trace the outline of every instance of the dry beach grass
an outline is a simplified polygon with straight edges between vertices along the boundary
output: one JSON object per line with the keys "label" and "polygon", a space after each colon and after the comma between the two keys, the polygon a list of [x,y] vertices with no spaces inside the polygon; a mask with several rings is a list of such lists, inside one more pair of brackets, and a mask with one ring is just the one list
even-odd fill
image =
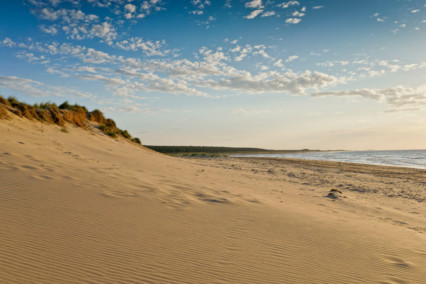
{"label": "dry beach grass", "polygon": [[[426,208],[425,203],[426,170],[293,160],[255,159],[188,159],[166,156],[147,149],[120,136],[114,140],[87,121],[86,130],[64,121],[68,133],[62,132],[60,126],[29,120],[9,114],[9,119],[0,121],[0,282],[5,283],[422,283],[426,277]],[[331,189],[342,192],[333,198],[328,197]]]}

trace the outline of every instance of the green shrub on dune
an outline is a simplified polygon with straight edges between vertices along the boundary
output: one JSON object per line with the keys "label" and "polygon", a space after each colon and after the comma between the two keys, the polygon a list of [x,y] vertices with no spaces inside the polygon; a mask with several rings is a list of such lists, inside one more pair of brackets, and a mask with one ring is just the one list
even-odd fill
{"label": "green shrub on dune", "polygon": [[128,132],[127,130],[120,130],[120,133],[124,138],[132,140],[131,139],[132,137],[131,136]]}
{"label": "green shrub on dune", "polygon": [[78,105],[78,104],[71,105],[67,102],[69,101],[65,101],[65,102],[60,105],[59,104],[59,109],[65,109],[73,111],[84,111],[86,113],[88,112],[87,108],[83,106]]}
{"label": "green shrub on dune", "polygon": [[132,138],[131,141],[137,143],[137,144],[141,144],[142,146],[141,140],[139,138],[135,137],[136,138]]}
{"label": "green shrub on dune", "polygon": [[7,107],[11,107],[11,106],[10,102],[6,99],[4,97],[0,96],[0,104],[2,104],[6,106]]}

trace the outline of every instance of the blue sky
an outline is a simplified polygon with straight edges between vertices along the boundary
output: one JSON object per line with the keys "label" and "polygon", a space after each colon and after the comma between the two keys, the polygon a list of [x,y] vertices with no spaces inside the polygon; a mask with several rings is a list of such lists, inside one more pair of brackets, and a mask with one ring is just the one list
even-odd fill
{"label": "blue sky", "polygon": [[0,5],[0,94],[5,97],[14,96],[29,103],[48,101],[60,103],[66,100],[84,105],[91,109],[98,108],[135,136],[139,136],[144,144],[184,145],[246,146],[279,149],[426,149],[426,1],[406,0],[317,0],[313,1],[243,0],[35,0],[10,1],[2,0]]}

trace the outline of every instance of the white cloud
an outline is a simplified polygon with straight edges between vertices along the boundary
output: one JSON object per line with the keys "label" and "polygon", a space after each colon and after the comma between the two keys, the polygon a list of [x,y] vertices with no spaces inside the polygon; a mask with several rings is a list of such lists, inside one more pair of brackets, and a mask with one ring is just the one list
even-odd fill
{"label": "white cloud", "polygon": [[94,36],[104,39],[108,44],[112,44],[112,41],[116,38],[117,34],[116,30],[111,24],[107,22],[103,22],[102,24],[97,24],[92,26],[90,31],[88,35],[89,38],[96,37]]}
{"label": "white cloud", "polygon": [[262,0],[253,0],[245,3],[245,7],[250,8],[256,9],[260,9],[263,8],[262,4]]}
{"label": "white cloud", "polygon": [[135,5],[129,3],[124,6],[125,15],[124,13],[124,15],[126,19],[130,19],[134,17],[135,17],[136,7]]}
{"label": "white cloud", "polygon": [[156,41],[144,40],[141,38],[134,37],[127,40],[126,40],[115,42],[115,46],[116,46],[124,50],[138,51],[139,50],[146,54],[148,56],[164,56],[169,53],[170,53],[170,50],[167,50],[163,49],[163,47],[165,43],[164,41]]}
{"label": "white cloud", "polygon": [[84,72],[94,73],[97,73],[96,68],[95,68],[91,66],[79,66],[81,67],[76,67],[71,70],[77,71]]}
{"label": "white cloud", "polygon": [[[265,65],[261,63],[257,65],[259,73],[254,74],[244,70],[240,70],[227,64],[250,55],[259,55],[272,61],[275,67],[283,68],[283,60],[275,60],[269,56],[264,45],[250,45],[238,46],[226,51],[220,47],[213,50],[204,47],[199,50],[199,60],[193,61],[186,59],[175,60],[171,59],[158,59],[144,60],[138,58],[115,56],[102,51],[84,47],[58,43],[42,44],[35,42],[28,42],[23,48],[29,49],[36,56],[36,52],[64,58],[72,57],[81,61],[85,66],[73,68],[56,68],[50,69],[51,72],[67,70],[81,72],[73,75],[81,79],[102,82],[108,89],[121,96],[130,96],[137,90],[151,92],[155,91],[196,96],[208,96],[203,90],[222,90],[252,93],[276,92],[294,94],[304,94],[308,90],[315,90],[345,82],[343,77],[338,78],[324,73],[307,71],[302,73],[270,71],[266,71]],[[88,64],[108,64],[109,68],[102,67],[94,68]],[[231,54],[236,54],[234,59]],[[294,60],[295,56],[289,58]]]}
{"label": "white cloud", "polygon": [[107,77],[100,75],[96,74],[94,75],[88,74],[90,75],[76,75],[76,77],[82,79],[86,80],[99,81],[103,82],[108,85],[121,85],[126,84],[126,81],[125,81],[120,78],[113,78]]}
{"label": "white cloud", "polygon": [[143,108],[139,106],[135,106],[133,103],[132,105],[128,105],[116,107],[104,107],[100,109],[104,112],[113,112],[132,113],[141,112],[145,113],[158,112],[166,112],[170,111],[169,109],[151,108]]}
{"label": "white cloud", "polygon": [[426,84],[417,88],[413,88],[401,86],[383,89],[360,89],[345,91],[318,92],[309,94],[312,96],[331,96],[350,97],[354,96],[386,103],[391,106],[396,108],[417,107],[422,107],[426,106]]}
{"label": "white cloud", "polygon": [[63,1],[59,0],[49,0],[49,1],[52,5],[56,6]]}
{"label": "white cloud", "polygon": [[254,76],[248,72],[241,72],[241,74],[230,76],[221,80],[208,80],[200,81],[194,84],[204,87],[208,87],[215,90],[235,90],[250,93],[257,93],[274,92],[287,93],[296,95],[305,94],[308,89],[316,89],[337,84],[344,80],[327,74],[319,72],[312,72],[308,71],[298,74],[292,72],[288,72],[283,74],[273,71],[261,73]]}
{"label": "white cloud", "polygon": [[283,68],[284,66],[282,63],[282,59],[280,59],[276,61],[273,65],[277,67]]}
{"label": "white cloud", "polygon": [[377,22],[384,22],[385,20],[385,18],[381,17],[379,17],[380,14],[376,12],[377,13],[374,13],[371,17],[375,18]]}
{"label": "white cloud", "polygon": [[143,18],[152,13],[152,11],[158,11],[156,12],[166,9],[161,6],[162,4],[163,6],[163,0],[145,0],[141,5],[139,11],[140,9],[140,12],[137,16],[137,18]]}
{"label": "white cloud", "polygon": [[198,9],[202,9],[206,8],[206,7],[211,5],[211,1],[209,0],[191,0],[191,3]]}
{"label": "white cloud", "polygon": [[16,43],[9,38],[7,37],[2,41],[1,40],[0,45],[8,47],[15,47],[16,45]]}
{"label": "white cloud", "polygon": [[56,12],[51,9],[46,8],[42,8],[39,14],[42,19],[50,20],[53,21],[59,18]]}
{"label": "white cloud", "polygon": [[285,20],[285,23],[296,24],[300,22],[302,20],[299,18],[289,18]]}
{"label": "white cloud", "polygon": [[273,11],[269,11],[264,13],[260,16],[263,17],[267,17],[275,15],[275,12]]}
{"label": "white cloud", "polygon": [[[111,56],[107,53],[93,49],[94,48],[88,48],[87,51],[88,52],[75,54],[76,56],[86,63],[93,63],[98,64],[103,63],[110,62],[114,61],[115,57]],[[78,52],[78,46],[76,51]]]}
{"label": "white cloud", "polygon": [[26,60],[31,63],[37,61],[43,64],[49,63],[49,60],[43,55],[39,56],[35,56],[34,53],[30,52],[21,51],[17,53],[16,57],[22,59]]}
{"label": "white cloud", "polygon": [[53,26],[45,27],[47,26],[41,25],[40,28],[40,30],[48,34],[54,35],[57,34],[58,30]]}
{"label": "white cloud", "polygon": [[88,2],[95,6],[104,8],[107,7],[111,6],[114,1],[112,0],[87,0],[87,2]]}
{"label": "white cloud", "polygon": [[79,22],[84,22],[88,23],[91,22],[96,21],[100,18],[96,15],[92,14],[86,14],[80,10],[70,9],[63,9],[55,10],[48,8],[44,8],[38,11],[38,15],[43,19],[53,21],[58,20],[64,23],[69,24],[75,24]]}
{"label": "white cloud", "polygon": [[303,13],[301,13],[297,11],[293,12],[292,16],[297,17],[302,17],[306,15]]}
{"label": "white cloud", "polygon": [[[43,9],[35,11],[42,19],[60,23],[55,26],[51,26],[47,28],[43,25],[39,28],[44,32],[52,34],[56,34],[58,31],[58,27],[72,39],[82,40],[82,39],[98,37],[110,44],[115,40],[117,33],[116,28],[111,23],[107,22],[99,23],[99,16],[92,14],[86,14],[80,10],[70,9],[63,9],[55,10],[48,8],[43,8]],[[136,7],[131,4],[126,4],[127,10],[132,11]]]}
{"label": "white cloud", "polygon": [[4,88],[9,89],[26,94],[31,96],[38,97],[56,96],[63,97],[94,97],[92,94],[79,91],[79,90],[69,88],[53,86],[47,86],[40,82],[29,79],[12,76],[0,76],[0,86]]}
{"label": "white cloud", "polygon": [[124,8],[125,10],[131,13],[134,13],[136,10],[136,6],[132,4],[129,3],[125,5]]}
{"label": "white cloud", "polygon": [[286,60],[285,62],[290,62],[295,60],[299,58],[299,56],[295,55],[291,56],[289,56]]}
{"label": "white cloud", "polygon": [[410,13],[417,13],[421,11],[419,9],[415,9],[410,11],[412,12]]}
{"label": "white cloud", "polygon": [[247,110],[243,108],[239,108],[232,111],[232,114],[248,116],[254,115],[258,115],[268,113],[271,111],[265,110]]}
{"label": "white cloud", "polygon": [[256,17],[261,13],[264,11],[261,9],[258,10],[254,10],[248,15],[244,17],[247,19],[252,19]]}
{"label": "white cloud", "polygon": [[287,1],[289,2],[284,2],[280,4],[277,5],[277,7],[279,7],[284,8],[284,9],[289,7],[292,6],[299,6],[300,4],[300,2],[298,1]]}
{"label": "white cloud", "polygon": [[70,75],[60,70],[58,70],[53,67],[48,67],[46,71],[47,72],[51,74],[57,74],[61,76],[62,78],[66,78],[70,77]]}
{"label": "white cloud", "polygon": [[311,8],[315,10],[324,8],[324,6],[315,6]]}
{"label": "white cloud", "polygon": [[177,94],[181,94],[191,96],[195,96],[210,97],[209,95],[203,92],[199,91],[194,88],[191,88],[186,81],[182,80],[177,80],[177,81],[167,78],[159,78],[156,80],[150,81],[149,84],[145,85],[137,83],[134,83],[134,87],[140,90],[145,91],[159,91],[167,93]]}
{"label": "white cloud", "polygon": [[265,52],[266,51],[262,49],[262,50],[257,51],[252,54],[258,54],[265,58],[270,58],[270,56]]}
{"label": "white cloud", "polygon": [[29,79],[21,78],[14,76],[0,76],[0,86],[5,88],[14,90],[20,92],[25,93],[32,96],[41,97],[46,96],[46,93],[41,90],[39,87],[43,85],[40,82]]}

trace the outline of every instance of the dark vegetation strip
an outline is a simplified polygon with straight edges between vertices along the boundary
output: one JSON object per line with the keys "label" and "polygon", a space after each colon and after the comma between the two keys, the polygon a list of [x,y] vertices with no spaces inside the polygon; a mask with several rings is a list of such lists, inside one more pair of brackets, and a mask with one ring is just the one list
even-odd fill
{"label": "dark vegetation strip", "polygon": [[230,147],[202,146],[165,146],[145,145],[145,146],[155,151],[167,154],[183,154],[187,153],[196,154],[201,154],[205,153],[212,154],[267,154],[290,153],[307,152],[314,151],[309,149],[297,150],[270,150],[258,148],[252,148]]}
{"label": "dark vegetation strip", "polygon": [[[117,127],[115,121],[105,117],[101,111],[97,109],[89,112],[86,107],[77,104],[71,105],[66,101],[58,106],[54,103],[49,102],[31,105],[19,101],[13,97],[6,99],[0,96],[0,119],[9,119],[11,114],[12,114],[32,120],[44,122],[51,124],[55,124],[64,127],[66,122],[82,128],[87,128],[88,121],[97,123],[99,124],[98,128],[107,135],[114,138],[121,136],[129,140],[138,144],[141,144],[141,140],[136,137],[132,137],[127,130],[123,130]],[[63,128],[63,133],[67,130]]]}

